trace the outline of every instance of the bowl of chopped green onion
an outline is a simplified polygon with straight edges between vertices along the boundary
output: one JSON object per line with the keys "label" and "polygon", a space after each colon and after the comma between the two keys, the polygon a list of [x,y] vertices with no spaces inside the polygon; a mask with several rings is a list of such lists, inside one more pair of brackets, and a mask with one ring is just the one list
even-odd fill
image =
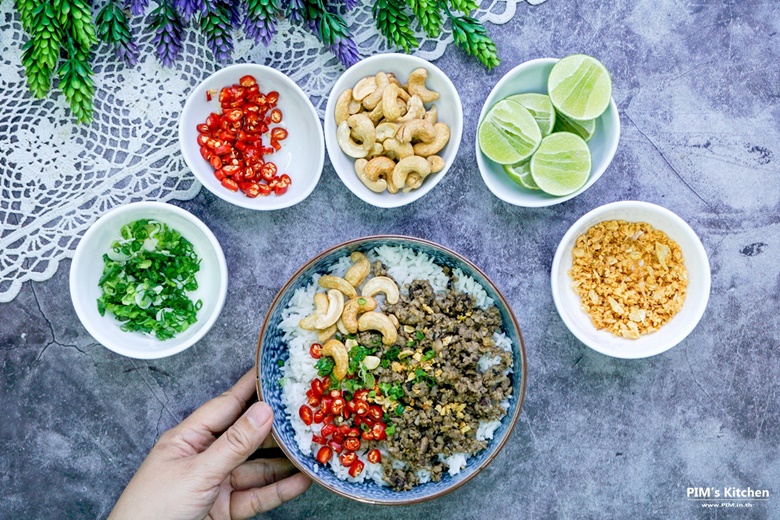
{"label": "bowl of chopped green onion", "polygon": [[72,302],[82,324],[97,341],[118,354],[139,359],[163,358],[183,351],[201,339],[214,324],[223,307],[227,288],[227,268],[223,252],[217,239],[204,223],[187,211],[169,204],[157,202],[140,202],[115,208],[98,219],[84,235],[76,250],[70,272],[70,289]]}

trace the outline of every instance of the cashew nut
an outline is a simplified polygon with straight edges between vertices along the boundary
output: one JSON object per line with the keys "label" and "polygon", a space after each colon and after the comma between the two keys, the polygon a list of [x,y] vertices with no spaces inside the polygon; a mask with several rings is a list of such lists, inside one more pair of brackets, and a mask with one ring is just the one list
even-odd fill
{"label": "cashew nut", "polygon": [[[350,298],[357,296],[357,292],[353,286],[343,278],[330,275],[324,275],[319,278],[318,283],[323,288],[339,291]],[[330,324],[320,327],[317,328],[324,328],[330,325]],[[328,294],[330,299],[330,291],[329,290]],[[336,319],[332,322],[335,323]]]}
{"label": "cashew nut", "polygon": [[369,152],[366,157],[366,159],[370,160],[374,158],[375,157],[382,155],[384,153],[384,149],[382,144],[378,142],[375,142],[372,148]]}
{"label": "cashew nut", "polygon": [[385,179],[379,179],[373,180],[366,175],[365,167],[369,161],[365,159],[361,158],[356,160],[354,165],[356,173],[360,181],[369,189],[377,193],[381,193],[387,189],[387,183]]}
{"label": "cashew nut", "polygon": [[414,145],[414,153],[418,156],[427,157],[437,153],[448,143],[450,136],[450,131],[448,126],[443,123],[437,123],[434,125],[435,133],[435,138],[430,143],[419,143]]}
{"label": "cashew nut", "polygon": [[370,112],[366,113],[367,117],[371,120],[374,125],[378,125],[384,116],[382,109],[382,104],[380,103]]}
{"label": "cashew nut", "polygon": [[343,380],[347,373],[349,365],[349,356],[345,345],[336,339],[331,339],[324,344],[321,350],[321,355],[332,357],[335,363],[331,374],[338,380]]}
{"label": "cashew nut", "polygon": [[393,314],[388,314],[388,316],[391,321],[394,325],[396,329],[400,328],[400,322],[399,322],[397,317]]}
{"label": "cashew nut", "polygon": [[328,291],[328,307],[325,313],[318,316],[315,325],[317,329],[326,329],[337,322],[343,312],[344,300],[344,295],[338,290],[332,289]]}
{"label": "cashew nut", "polygon": [[358,330],[358,322],[357,318],[358,314],[374,310],[377,306],[377,303],[375,299],[371,297],[357,297],[351,299],[345,304],[341,319],[348,333],[355,334]]}
{"label": "cashew nut", "polygon": [[405,193],[418,188],[421,186],[423,179],[424,178],[417,173],[413,172],[407,176],[406,183],[402,190]]}
{"label": "cashew nut", "polygon": [[335,334],[337,330],[337,326],[334,324],[329,327],[318,332],[318,343],[322,344],[329,339]]}
{"label": "cashew nut", "polygon": [[382,144],[385,151],[385,155],[390,158],[396,160],[400,160],[413,155],[414,153],[414,149],[411,143],[402,143],[396,138],[385,139]]}
{"label": "cashew nut", "polygon": [[336,125],[339,125],[348,118],[350,114],[349,109],[350,102],[352,99],[352,89],[345,89],[341,94],[338,99],[334,110],[334,114]]}
{"label": "cashew nut", "polygon": [[409,143],[413,141],[420,141],[424,143],[430,143],[437,137],[434,125],[422,119],[416,119],[403,123],[397,131],[396,137],[399,141]]}
{"label": "cashew nut", "polygon": [[396,283],[391,278],[384,276],[376,276],[367,281],[361,292],[363,297],[372,297],[381,292],[385,294],[387,303],[394,304],[398,302],[400,297],[399,289]]}
{"label": "cashew nut", "polygon": [[328,305],[328,299],[325,293],[316,292],[313,299],[315,307],[315,311],[299,321],[299,327],[303,329],[312,331],[317,330],[316,322],[319,317],[327,311]]}
{"label": "cashew nut", "polygon": [[395,162],[390,158],[383,156],[372,158],[365,167],[365,171],[368,178],[375,180],[382,178],[386,180],[391,177],[391,175],[395,167]]}
{"label": "cashew nut", "polygon": [[[394,345],[398,337],[397,330],[390,319],[386,315],[376,312],[367,312],[362,314],[358,321],[358,331],[374,330],[378,331],[383,335],[382,342],[385,345]],[[324,346],[323,348],[323,356],[324,354]]]}
{"label": "cashew nut", "polygon": [[353,88],[352,97],[357,101],[361,101],[377,89],[377,82],[375,76],[366,76],[357,82]]}
{"label": "cashew nut", "polygon": [[347,271],[344,277],[345,280],[349,282],[352,286],[357,287],[361,285],[370,272],[370,263],[367,256],[357,250],[350,255],[350,258],[353,264]]}
{"label": "cashew nut", "polygon": [[360,144],[356,143],[351,137],[351,131],[348,122],[345,120],[340,123],[337,129],[337,142],[344,153],[351,157],[356,158],[365,157],[373,146],[366,149]]}
{"label": "cashew nut", "polygon": [[424,117],[426,113],[426,111],[423,103],[419,96],[413,95],[406,104],[407,110],[406,114],[396,120],[402,122],[410,121],[416,119],[420,119]]}
{"label": "cashew nut", "polygon": [[409,94],[401,88],[394,84],[390,84],[385,89],[382,98],[382,110],[386,118],[390,121],[394,121],[403,115],[398,105],[398,100],[399,98],[405,102],[409,100],[410,98]]}
{"label": "cashew nut", "polygon": [[389,73],[387,74],[389,82],[394,84],[400,87],[404,87],[403,86],[397,78],[396,78],[394,73]]}
{"label": "cashew nut", "polygon": [[412,95],[418,95],[423,102],[426,103],[433,102],[439,98],[439,93],[434,91],[428,90],[425,84],[428,76],[428,71],[424,68],[418,68],[409,75],[406,86],[406,90]]}
{"label": "cashew nut", "polygon": [[378,72],[375,77],[377,88],[363,100],[362,104],[366,109],[371,110],[375,108],[381,101],[385,89],[389,84],[389,79],[386,73],[382,72]]}
{"label": "cashew nut", "polygon": [[345,335],[349,334],[346,328],[343,323],[342,319],[340,317],[336,323],[338,331],[342,334]]}
{"label": "cashew nut", "polygon": [[376,139],[378,142],[382,142],[386,139],[393,138],[395,135],[399,127],[396,123],[384,122],[376,126]]}
{"label": "cashew nut", "polygon": [[440,156],[436,155],[431,155],[426,158],[430,166],[430,174],[437,173],[445,168],[446,163]]}
{"label": "cashew nut", "polygon": [[402,187],[406,184],[406,180],[409,174],[413,172],[417,173],[423,178],[430,173],[430,166],[426,159],[418,155],[414,155],[405,158],[398,162],[394,169],[392,176],[392,182],[397,187]]}
{"label": "cashew nut", "polygon": [[435,104],[425,114],[422,118],[434,125],[438,122],[438,110]]}
{"label": "cashew nut", "polygon": [[363,108],[362,104],[358,101],[351,99],[348,106],[348,113],[351,115],[361,112],[362,108]]}

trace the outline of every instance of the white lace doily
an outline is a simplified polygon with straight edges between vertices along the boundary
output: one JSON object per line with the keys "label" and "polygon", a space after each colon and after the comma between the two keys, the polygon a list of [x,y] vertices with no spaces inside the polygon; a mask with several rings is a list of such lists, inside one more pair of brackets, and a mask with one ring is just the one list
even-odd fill
{"label": "white lace doily", "polygon": [[[0,2],[0,194],[0,302],[12,301],[26,280],[44,281],[54,275],[61,260],[71,256],[81,235],[98,217],[111,208],[136,200],[186,200],[195,196],[201,188],[182,160],[177,143],[177,121],[186,96],[201,80],[221,66],[213,61],[203,38],[195,29],[188,29],[182,57],[173,69],[163,68],[153,53],[152,34],[138,16],[130,23],[141,53],[137,67],[124,67],[104,44],[98,47],[93,63],[96,84],[94,120],[89,126],[74,122],[63,95],[56,90],[43,100],[33,98],[27,88],[21,63],[22,45],[26,38],[11,1]],[[343,70],[337,59],[306,31],[282,21],[270,47],[257,46],[237,33],[234,60],[269,64],[286,73],[308,93],[322,116],[329,90]],[[372,2],[365,1],[346,16],[362,57],[389,50],[385,38],[378,37],[370,12]],[[485,22],[502,25],[511,19],[520,0],[485,0],[476,17]],[[416,54],[431,61],[441,56],[453,38],[447,31],[437,39],[420,38],[423,43]],[[527,0],[534,5],[545,0]]]}

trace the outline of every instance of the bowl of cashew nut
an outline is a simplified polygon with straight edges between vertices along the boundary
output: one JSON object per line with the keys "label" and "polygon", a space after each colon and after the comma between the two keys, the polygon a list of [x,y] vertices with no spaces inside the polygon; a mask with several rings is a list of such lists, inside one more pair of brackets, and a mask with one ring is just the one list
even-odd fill
{"label": "bowl of cashew nut", "polygon": [[326,146],[330,160],[343,183],[359,198],[377,207],[390,208],[406,205],[422,197],[441,181],[455,159],[463,131],[463,116],[460,98],[452,82],[440,69],[423,59],[408,55],[391,53],[378,55],[363,60],[350,68],[339,78],[330,94],[326,108],[324,127]]}

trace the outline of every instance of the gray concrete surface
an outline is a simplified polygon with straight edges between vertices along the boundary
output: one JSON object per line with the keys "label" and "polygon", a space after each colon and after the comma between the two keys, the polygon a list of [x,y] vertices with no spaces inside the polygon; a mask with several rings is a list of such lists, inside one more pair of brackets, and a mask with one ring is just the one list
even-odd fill
{"label": "gray concrete surface", "polygon": [[[487,470],[454,494],[426,504],[390,510],[351,503],[314,486],[302,497],[266,515],[278,518],[780,518],[779,310],[780,172],[776,155],[780,150],[780,2],[618,0],[610,2],[551,0],[537,7],[522,5],[511,24],[489,28],[501,51],[503,65],[488,74],[453,48],[436,64],[457,79],[465,111],[465,133],[457,162],[444,180],[425,198],[400,210],[380,210],[366,205],[346,191],[328,163],[314,195],[294,208],[267,214],[235,208],[203,191],[195,200],[180,204],[208,223],[223,245],[232,277],[225,309],[213,330],[197,346],[172,358],[147,363],[117,356],[94,342],[77,320],[68,296],[68,261],[50,282],[27,284],[13,302],[0,307],[0,518],[92,518],[105,516],[160,432],[175,424],[206,399],[221,391],[251,366],[261,317],[280,285],[300,264],[328,246],[366,234],[393,232],[428,238],[459,251],[480,265],[508,296],[523,328],[530,364],[527,397],[522,416],[505,449]],[[623,361],[602,356],[579,344],[556,314],[549,290],[549,269],[558,241],[575,219],[598,205],[627,198],[659,203],[682,216],[700,234],[712,264],[712,294],[706,315],[687,340],[669,352],[647,360]],[[522,209],[504,204],[488,191],[478,174],[473,149],[476,118],[489,89],[513,66],[530,58],[585,52],[599,57],[612,72],[623,130],[615,161],[598,183],[577,199],[547,209]],[[708,509],[685,498],[688,486],[769,488],[772,497],[749,508]]]}

